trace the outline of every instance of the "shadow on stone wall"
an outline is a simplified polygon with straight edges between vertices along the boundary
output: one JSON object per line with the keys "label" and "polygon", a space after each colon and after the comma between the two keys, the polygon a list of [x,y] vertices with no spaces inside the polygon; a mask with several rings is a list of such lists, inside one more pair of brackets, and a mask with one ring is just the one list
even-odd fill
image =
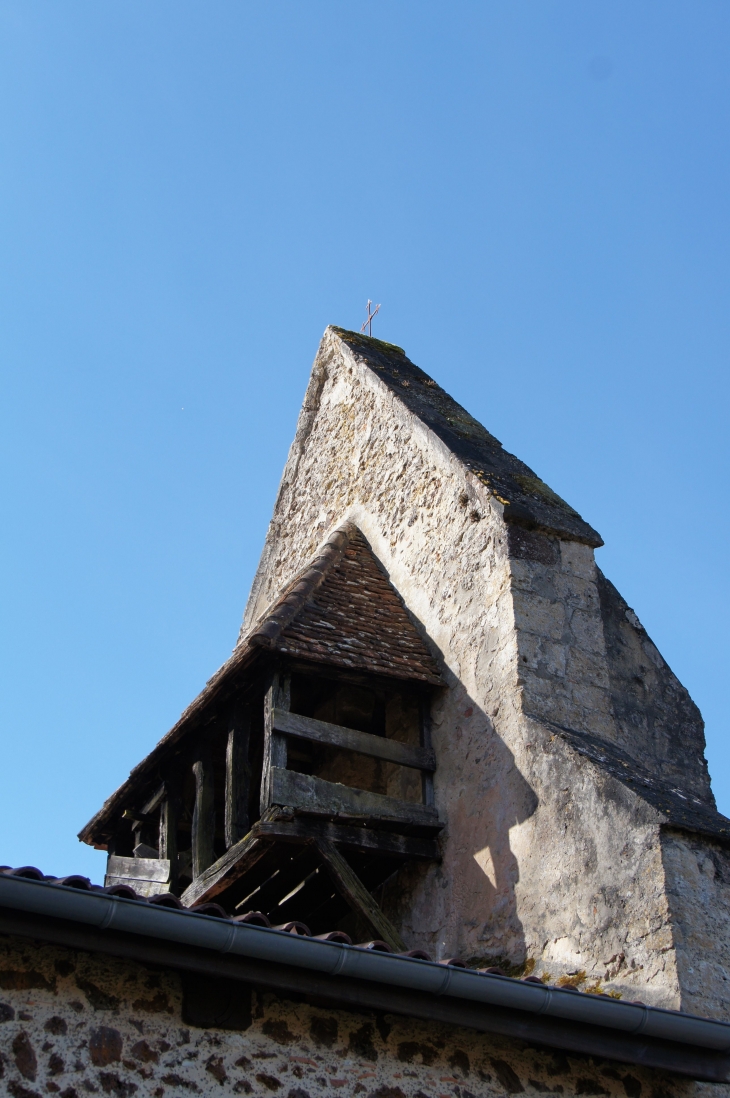
{"label": "shadow on stone wall", "polygon": [[432,739],[438,762],[435,783],[436,804],[445,827],[441,837],[443,859],[440,866],[407,865],[383,890],[383,903],[401,925],[407,941],[416,940],[436,956],[459,955],[472,966],[500,965],[510,974],[523,973],[529,965],[523,928],[517,910],[516,887],[519,880],[519,865],[510,841],[510,829],[530,818],[537,808],[538,797],[517,767],[514,757],[490,719],[457,682],[433,708]]}

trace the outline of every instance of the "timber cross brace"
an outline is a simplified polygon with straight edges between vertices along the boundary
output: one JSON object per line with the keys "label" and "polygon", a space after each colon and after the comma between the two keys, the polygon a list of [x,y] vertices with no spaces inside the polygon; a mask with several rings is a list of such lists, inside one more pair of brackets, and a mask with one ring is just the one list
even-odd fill
{"label": "timber cross brace", "polygon": [[[384,885],[406,862],[439,860],[437,836],[443,826],[434,807],[433,780],[436,764],[429,733],[430,696],[441,683],[437,665],[361,533],[349,525],[334,534],[311,567],[287,589],[257,628],[211,698],[202,696],[182,734],[167,736],[81,834],[109,851],[106,884],[127,884],[145,896],[170,891],[188,908],[213,901],[230,914],[262,913],[272,925],[295,929],[302,924],[315,935],[335,928],[357,939],[374,937],[400,953],[408,948],[378,902]],[[351,655],[356,636],[361,656],[358,667]],[[319,635],[324,625],[329,630],[325,645]],[[351,592],[356,580],[360,599]]]}

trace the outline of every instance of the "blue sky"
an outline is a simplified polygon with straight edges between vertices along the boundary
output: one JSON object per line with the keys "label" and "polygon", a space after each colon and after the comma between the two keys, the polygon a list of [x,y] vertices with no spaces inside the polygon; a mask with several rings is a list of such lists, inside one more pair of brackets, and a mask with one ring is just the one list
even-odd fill
{"label": "blue sky", "polygon": [[232,649],[318,340],[327,323],[359,328],[367,297],[383,304],[373,333],[398,344],[598,528],[607,543],[596,555],[702,709],[707,722],[708,756],[719,807],[730,814],[726,694],[728,578],[727,567],[730,9],[724,2],[517,2],[402,0],[369,3],[203,0],[0,0],[0,477],[1,675],[0,861],[101,877],[104,856],[78,844],[75,833],[170,725]]}

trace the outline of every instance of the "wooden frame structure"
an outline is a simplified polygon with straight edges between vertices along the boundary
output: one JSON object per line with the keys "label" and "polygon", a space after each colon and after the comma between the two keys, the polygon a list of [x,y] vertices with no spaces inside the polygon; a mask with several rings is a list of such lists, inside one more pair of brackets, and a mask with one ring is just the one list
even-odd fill
{"label": "wooden frame structure", "polygon": [[[374,896],[406,861],[427,862],[439,859],[437,837],[442,826],[434,802],[435,755],[429,737],[430,694],[442,684],[438,669],[359,531],[350,526],[335,532],[311,567],[286,591],[225,669],[215,693],[207,687],[183,733],[174,729],[79,836],[109,850],[107,883],[126,883],[145,895],[170,890],[187,906],[215,902],[231,913],[262,912],[273,925],[305,926],[316,934],[346,925],[356,936],[369,935],[402,952],[406,946]],[[345,717],[323,719],[321,697],[337,697]],[[367,720],[357,707],[367,695],[374,708]],[[390,704],[401,714],[394,724],[384,716]],[[363,591],[352,595],[353,575],[360,579]],[[358,665],[351,651],[365,651]],[[361,607],[349,605],[361,596]],[[326,619],[326,644],[321,637]]]}

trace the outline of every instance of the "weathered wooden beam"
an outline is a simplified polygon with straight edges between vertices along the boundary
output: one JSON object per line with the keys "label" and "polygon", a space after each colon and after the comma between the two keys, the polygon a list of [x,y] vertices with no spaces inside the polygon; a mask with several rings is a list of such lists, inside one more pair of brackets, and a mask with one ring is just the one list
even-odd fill
{"label": "weathered wooden beam", "polygon": [[296,714],[275,709],[273,715],[273,726],[276,731],[299,738],[348,750],[371,757],[382,759],[404,766],[429,771],[435,770],[435,759],[432,751],[416,746],[313,719]]}
{"label": "weathered wooden beam", "polygon": [[271,772],[271,803],[282,806],[288,806],[316,816],[339,816],[380,820],[438,831],[443,826],[434,807],[412,803],[331,782],[312,776],[272,767]]}
{"label": "weathered wooden beam", "polygon": [[422,793],[423,804],[433,806],[435,802],[433,772],[436,768],[435,763],[435,756],[432,746],[430,712],[430,699],[420,694],[419,701],[419,714],[420,736],[422,748],[430,753],[434,760],[434,765],[431,772],[423,770],[421,775]]}
{"label": "weathered wooden beam", "polygon": [[375,936],[385,942],[396,952],[406,952],[407,947],[396,929],[352,869],[347,861],[334,844],[325,840],[320,840],[315,844],[332,877],[335,886],[353,910],[364,916],[375,932]]}
{"label": "weathered wooden beam", "polygon": [[247,706],[235,706],[231,713],[229,720],[226,756],[225,815],[225,843],[227,848],[232,847],[249,832],[249,801],[250,769],[248,759],[250,728],[250,711]]}
{"label": "weathered wooden beam", "polygon": [[107,858],[107,866],[104,885],[125,884],[131,887],[141,896],[149,896],[169,891],[171,866],[169,860],[147,858],[125,857],[112,855]]}
{"label": "weathered wooden beam", "polygon": [[182,805],[180,784],[177,774],[168,780],[165,785],[165,795],[160,804],[159,835],[159,858],[168,860],[171,867],[170,882],[171,890],[176,886],[178,875],[178,849],[177,834]]}
{"label": "weathered wooden beam", "polygon": [[298,817],[293,819],[261,820],[254,825],[252,832],[261,837],[285,842],[298,843],[321,839],[333,842],[341,847],[380,854],[384,856],[431,861],[441,860],[438,845],[435,839],[404,836],[390,832],[345,825],[304,817]]}
{"label": "weathered wooden beam", "polygon": [[205,750],[193,764],[193,772],[195,779],[195,803],[192,824],[192,863],[193,881],[215,862],[214,848],[215,826],[214,784],[212,760],[209,751]]}
{"label": "weathered wooden beam", "polygon": [[236,880],[251,870],[256,863],[271,850],[271,842],[250,833],[227,851],[222,857],[196,878],[190,886],[182,893],[181,900],[187,908],[200,901],[213,899],[217,895],[225,890]]}
{"label": "weathered wooden beam", "polygon": [[166,794],[166,789],[163,783],[142,808],[142,818],[146,815],[153,813],[160,805]]}
{"label": "weathered wooden beam", "polygon": [[272,804],[272,768],[287,768],[287,747],[285,737],[274,730],[274,710],[287,711],[290,707],[290,677],[287,673],[276,671],[271,684],[266,693],[264,705],[264,741],[260,809],[262,816]]}
{"label": "weathered wooden beam", "polygon": [[111,855],[107,861],[107,874],[132,880],[143,880],[164,883],[168,881],[170,868],[169,861],[164,859],[144,859]]}

